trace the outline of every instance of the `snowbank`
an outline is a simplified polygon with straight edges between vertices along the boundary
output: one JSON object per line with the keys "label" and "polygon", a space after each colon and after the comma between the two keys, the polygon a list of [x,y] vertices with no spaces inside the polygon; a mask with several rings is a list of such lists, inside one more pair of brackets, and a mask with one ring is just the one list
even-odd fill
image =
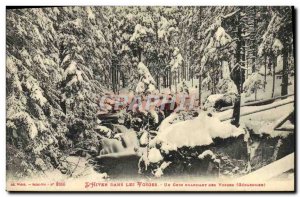
{"label": "snowbank", "polygon": [[257,179],[258,176],[260,180],[260,181],[265,182],[272,180],[271,179],[276,177],[282,174],[287,171],[295,168],[294,164],[294,160],[295,156],[294,153],[292,153],[276,161],[257,170],[251,173],[237,179],[236,178],[236,182],[244,182]]}
{"label": "snowbank", "polygon": [[220,122],[220,120],[216,118],[207,116],[206,113],[200,113],[198,117],[194,119],[176,123],[169,126],[170,127],[165,127],[159,131],[157,136],[153,140],[150,145],[158,144],[162,145],[161,149],[167,151],[186,146],[192,147],[199,146],[208,145],[213,143],[213,139],[219,137],[221,138],[236,137],[244,133],[243,129],[234,127],[232,124]]}
{"label": "snowbank", "polygon": [[172,113],[172,114],[164,119],[160,125],[159,130],[160,131],[164,130],[169,127],[172,123],[178,116],[178,114],[174,113]]}
{"label": "snowbank", "polygon": [[[267,105],[257,106],[247,106],[241,107],[241,121],[247,128],[252,130],[256,134],[266,134],[271,136],[269,137],[274,137],[279,136],[284,137],[288,136],[291,132],[283,131],[274,131],[275,125],[288,115],[294,110],[294,104],[293,102],[294,98],[288,98],[282,100],[276,101],[273,103]],[[215,113],[214,116],[222,120],[228,120],[232,115],[232,109],[219,113]],[[263,110],[269,108],[271,108],[274,107],[273,109],[263,111],[256,113],[250,114],[258,110]],[[243,115],[249,113],[249,115]]]}
{"label": "snowbank", "polygon": [[[271,122],[272,121],[268,122],[265,121],[262,127],[258,129],[255,133],[260,134],[268,134],[272,137],[280,136],[285,137],[289,135],[291,133],[287,131],[275,131],[275,127],[287,117],[290,113],[294,111],[293,107],[288,110],[283,111],[286,112],[280,116],[281,117]],[[288,124],[290,125],[292,129],[294,129],[293,125]],[[287,123],[290,123],[290,121],[287,121]]]}
{"label": "snowbank", "polygon": [[[241,107],[241,117],[245,114],[254,112],[258,110],[268,109],[266,108],[274,107],[274,109],[263,111],[258,113],[250,114],[244,117],[251,117],[252,120],[257,120],[261,121],[262,120],[269,121],[273,121],[277,119],[279,117],[289,112],[289,109],[293,109],[294,108],[294,104],[290,102],[294,101],[294,98],[290,97],[290,98],[279,100],[267,105],[255,106],[247,106]],[[228,119],[232,116],[233,110],[231,109],[219,113],[215,113],[214,116],[219,118],[220,120],[224,120]],[[284,105],[282,104],[286,104],[288,105],[280,106],[280,105]],[[278,106],[280,107],[275,107]]]}

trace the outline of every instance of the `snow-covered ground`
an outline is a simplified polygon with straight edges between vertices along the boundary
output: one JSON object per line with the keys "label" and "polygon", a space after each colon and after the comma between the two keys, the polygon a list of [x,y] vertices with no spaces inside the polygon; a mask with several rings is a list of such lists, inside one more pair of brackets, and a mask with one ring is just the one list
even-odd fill
{"label": "snow-covered ground", "polygon": [[[32,176],[22,179],[23,181],[36,183],[34,182],[43,183],[49,183],[53,182],[55,183],[60,181],[65,182],[71,183],[72,182],[81,182],[79,181],[85,182],[86,180],[93,181],[98,181],[107,178],[107,174],[106,173],[102,173],[96,172],[90,164],[88,164],[87,158],[74,156],[70,156],[66,158],[66,162],[71,166],[69,170],[70,170],[70,173],[66,174],[62,174],[60,170],[56,169],[44,171],[43,173],[36,174]],[[7,176],[9,181],[12,181],[16,178]]]}
{"label": "snow-covered ground", "polygon": [[[275,133],[272,127],[273,126],[284,117],[290,114],[294,109],[294,97],[290,97],[282,100],[278,100],[272,103],[267,105],[257,106],[247,106],[241,107],[241,117],[240,122],[246,127],[252,130],[256,133],[264,133],[269,134],[272,136],[276,136],[280,135],[285,136],[289,134],[289,132],[283,131],[276,131]],[[230,109],[225,111],[221,112],[214,113],[213,115],[221,120],[228,120],[225,122],[229,122],[228,119],[232,117],[233,109]],[[243,116],[243,114],[247,114],[253,112],[261,110],[267,109],[269,108],[273,108],[271,109]]]}
{"label": "snow-covered ground", "polygon": [[[257,179],[258,176],[260,180],[261,181],[268,181],[271,179],[273,179],[289,170],[294,169],[294,160],[295,156],[294,153],[288,155],[283,158],[276,161],[253,172],[249,174],[244,176],[237,179],[237,182],[244,182]],[[291,178],[292,177],[288,178],[291,179]]]}
{"label": "snow-covered ground", "polygon": [[[256,100],[261,100],[268,99],[272,98],[272,92],[273,80],[272,76],[268,75],[267,74],[266,81],[267,81],[265,89],[263,88],[257,89],[256,98]],[[191,95],[195,95],[197,101],[199,98],[199,89],[198,91],[199,84],[199,79],[195,78],[192,80],[185,81]],[[277,87],[281,87],[282,79],[275,79],[274,97],[282,96],[281,95],[281,88]],[[256,94],[252,93],[248,95],[245,93],[243,93],[241,99],[242,104],[247,102],[254,101],[255,101],[255,95]],[[207,90],[203,88],[202,89],[201,96],[201,100],[203,104],[207,98],[207,97],[211,95],[211,90]],[[295,85],[294,82],[294,77],[290,77],[289,80],[290,85],[288,87],[288,94],[293,94]],[[181,87],[182,87],[182,82],[180,82],[177,86],[177,92],[179,92]],[[169,88],[163,88],[162,87],[161,92],[170,92]],[[175,85],[172,85],[172,90],[171,92],[175,93],[176,89]]]}
{"label": "snow-covered ground", "polygon": [[[262,100],[272,98],[272,92],[273,80],[272,76],[268,75],[266,79],[267,82],[265,90],[262,88],[257,90],[256,96],[257,96],[256,100]],[[275,79],[274,97],[282,96],[281,95],[281,87],[282,79]],[[255,101],[255,94],[253,93],[246,97],[246,94],[242,94],[242,103],[253,101]],[[288,79],[291,84],[288,87],[288,94],[293,94],[295,85],[294,82],[294,78],[292,77]],[[263,76],[262,77],[263,79]]]}
{"label": "snow-covered ground", "polygon": [[[252,119],[261,120],[265,120],[274,121],[275,119],[285,115],[285,112],[289,113],[291,108],[292,110],[294,106],[293,100],[294,102],[294,97],[292,96],[290,97],[282,100],[278,100],[270,104],[258,106],[247,106],[241,107],[241,116],[243,116],[243,114],[250,113],[256,111],[261,110],[283,104],[290,103],[286,105],[285,105],[269,110],[253,114],[254,115],[249,115]],[[219,119],[223,120],[227,119],[231,117],[233,112],[233,108],[222,112],[218,112],[214,113],[214,116],[218,117]],[[274,112],[281,112],[279,113],[272,113]]]}

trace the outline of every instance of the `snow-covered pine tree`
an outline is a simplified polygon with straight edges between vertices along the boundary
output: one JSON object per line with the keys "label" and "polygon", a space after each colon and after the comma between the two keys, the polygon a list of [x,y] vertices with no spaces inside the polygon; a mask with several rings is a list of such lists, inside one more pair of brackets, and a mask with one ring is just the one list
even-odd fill
{"label": "snow-covered pine tree", "polygon": [[47,8],[43,9],[29,9],[7,10],[7,60],[6,64],[7,72],[7,156],[8,161],[7,164],[8,173],[15,173],[14,175],[18,177],[32,174],[34,172],[59,167],[59,158],[62,156],[61,151],[68,147],[69,143],[65,135],[67,131],[65,124],[65,115],[60,105],[60,101],[59,96],[61,92],[57,87],[62,78],[62,71],[59,66],[59,62],[56,26],[55,22],[59,13],[58,8]]}

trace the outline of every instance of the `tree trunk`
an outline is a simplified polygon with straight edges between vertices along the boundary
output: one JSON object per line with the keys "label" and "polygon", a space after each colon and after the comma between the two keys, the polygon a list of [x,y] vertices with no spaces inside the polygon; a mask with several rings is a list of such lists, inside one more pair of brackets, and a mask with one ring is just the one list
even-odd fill
{"label": "tree trunk", "polygon": [[172,81],[172,78],[171,67],[169,70],[169,88],[171,92]]}
{"label": "tree trunk", "polygon": [[121,73],[122,79],[122,87],[125,88],[125,77],[124,72]]}
{"label": "tree trunk", "polygon": [[182,79],[185,80],[185,64],[183,64],[182,71]]}
{"label": "tree trunk", "polygon": [[[246,74],[245,78],[247,79],[249,74],[248,69],[248,58],[246,58]],[[253,74],[253,71],[252,72]]]}
{"label": "tree trunk", "polygon": [[[254,47],[253,48],[252,66],[252,72],[253,74],[256,70],[256,66],[257,52],[257,39],[254,38],[253,43]],[[254,7],[254,24],[253,24],[254,26],[253,27],[255,35],[257,35],[257,23],[256,16],[257,12],[256,11],[256,7]]]}
{"label": "tree trunk", "polygon": [[283,63],[282,78],[281,95],[282,96],[287,95],[288,93],[288,54],[287,43],[284,47],[283,52]]}
{"label": "tree trunk", "polygon": [[233,114],[231,124],[235,125],[237,128],[239,125],[240,115],[240,111],[241,97],[239,93],[237,97],[235,100],[233,110]]}
{"label": "tree trunk", "polygon": [[257,87],[255,85],[255,91],[254,89],[255,93],[255,102],[257,99]]}
{"label": "tree trunk", "polygon": [[186,80],[188,80],[189,82],[190,78],[190,70],[188,69],[190,69],[188,61],[188,59],[186,60],[187,62],[186,75]]}
{"label": "tree trunk", "polygon": [[157,79],[158,78],[157,82],[157,86],[159,93],[160,91],[160,78],[161,80],[159,73],[158,75]]}
{"label": "tree trunk", "polygon": [[159,79],[158,74],[156,74],[155,79],[157,87],[158,87],[158,83]]}
{"label": "tree trunk", "polygon": [[112,64],[111,70],[111,74],[112,80],[111,78],[112,82],[112,87],[114,94],[116,93],[115,90],[115,73],[114,75],[115,70],[113,65]]}
{"label": "tree trunk", "polygon": [[116,74],[116,92],[119,93],[119,86],[118,88],[119,82],[119,76],[118,67],[117,65]]}
{"label": "tree trunk", "polygon": [[193,70],[192,69],[191,74],[192,86],[193,87],[194,86],[193,83],[193,76],[194,78],[193,74]]}
{"label": "tree trunk", "polygon": [[169,73],[167,69],[166,71],[166,75],[165,78],[166,76],[165,81],[166,79],[166,84],[165,88],[167,88],[169,85],[168,81],[169,83]]}
{"label": "tree trunk", "polygon": [[174,78],[175,86],[175,91],[177,94],[177,76],[175,76],[179,74],[175,71],[174,74],[175,74]]}
{"label": "tree trunk", "polygon": [[177,74],[178,76],[177,75],[178,83],[179,85],[180,81],[180,68],[178,68],[178,72]]}
{"label": "tree trunk", "polygon": [[[237,126],[235,127],[239,127],[240,113],[241,95],[241,89],[242,84],[241,83],[242,76],[241,68],[239,68],[240,70],[240,79],[235,83],[237,87],[238,93],[234,103],[233,111],[231,124]],[[240,39],[237,41],[236,54],[236,62],[241,65],[241,56],[244,55],[243,52],[243,46],[244,46],[242,42],[243,39],[241,35],[242,35],[242,28],[240,22],[240,11],[237,15],[237,37]]]}
{"label": "tree trunk", "polygon": [[272,73],[273,77],[272,75],[273,79],[272,89],[272,93],[271,97],[273,98],[275,93],[275,70],[277,63],[277,57],[276,57],[273,55],[272,54],[273,59],[272,57],[273,61],[273,73],[272,71],[273,75]]}
{"label": "tree trunk", "polygon": [[267,67],[267,57],[268,56],[264,55],[264,64],[265,62],[264,67],[264,82],[263,86],[264,88],[264,92],[266,90],[266,86],[267,82],[266,78],[267,74],[266,75]]}
{"label": "tree trunk", "polygon": [[200,73],[199,75],[199,85],[198,89],[199,95],[199,107],[201,107],[201,90],[202,92],[201,88],[202,82],[202,77]]}
{"label": "tree trunk", "polygon": [[116,67],[114,67],[114,93],[116,94],[117,89],[116,86]]}
{"label": "tree trunk", "polygon": [[142,50],[143,49],[139,48],[138,55],[139,62],[143,61],[142,60]]}
{"label": "tree trunk", "polygon": [[213,65],[211,78],[212,80],[212,84],[211,88],[213,88],[211,90],[212,94],[215,94],[215,90],[214,92],[215,86],[215,67],[213,63],[212,67]]}

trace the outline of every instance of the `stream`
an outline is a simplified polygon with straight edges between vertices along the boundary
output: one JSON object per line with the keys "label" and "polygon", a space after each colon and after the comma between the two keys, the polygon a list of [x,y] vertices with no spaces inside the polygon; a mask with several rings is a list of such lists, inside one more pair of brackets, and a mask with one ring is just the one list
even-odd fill
{"label": "stream", "polygon": [[[145,129],[141,122],[139,127],[130,127],[125,121],[121,124],[117,124],[116,119],[112,118],[117,116],[113,115],[111,117],[107,116],[101,120],[104,126],[110,129],[112,133],[110,137],[103,137],[99,142],[101,146],[98,155],[90,159],[89,162],[97,173],[107,173],[108,177],[112,179],[123,179],[161,177],[177,178],[180,177],[188,177],[193,178],[198,177],[239,177],[254,171],[283,157],[295,151],[294,148],[289,145],[294,144],[294,135],[292,131],[283,137],[280,135],[271,137],[266,134],[258,134],[253,131],[253,117],[261,117],[260,115],[250,116],[246,116],[242,118],[248,131],[247,135],[242,135],[238,137],[232,137],[224,139],[220,138],[215,138],[213,143],[206,146],[184,147],[178,149],[167,153],[162,152],[159,147],[153,147],[160,151],[163,159],[156,162],[149,162],[149,151],[153,148],[149,147],[149,142],[157,135],[158,125],[153,130]],[[214,156],[208,156],[200,161],[197,156],[207,150],[213,151]],[[192,118],[198,115],[194,112],[182,115],[180,111],[180,116]],[[267,112],[259,112],[262,115]],[[227,114],[226,111],[220,113]],[[145,121],[149,123],[149,119]]]}

